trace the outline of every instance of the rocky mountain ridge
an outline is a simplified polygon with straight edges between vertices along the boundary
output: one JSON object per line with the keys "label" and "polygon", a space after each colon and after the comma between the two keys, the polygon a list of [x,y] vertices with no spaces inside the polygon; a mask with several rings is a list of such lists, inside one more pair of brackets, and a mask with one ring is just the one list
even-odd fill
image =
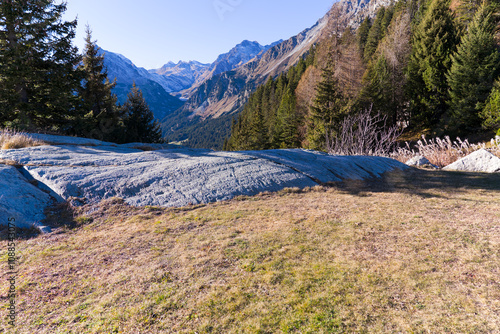
{"label": "rocky mountain ridge", "polygon": [[128,94],[134,83],[140,88],[154,115],[158,119],[164,118],[182,106],[183,102],[178,98],[171,95],[157,82],[154,79],[148,71],[143,68],[136,67],[129,59],[122,55],[101,49],[99,54],[104,54],[104,64],[108,72],[108,76],[111,81],[116,80],[116,86],[112,92],[118,96],[118,102],[123,104],[126,100]]}
{"label": "rocky mountain ridge", "polygon": [[[181,97],[185,104],[173,103],[179,109],[165,108],[166,112],[155,112],[156,117],[161,120],[163,130],[169,140],[181,141],[191,146],[197,146],[192,140],[192,133],[213,137],[211,148],[220,148],[224,139],[228,134],[232,116],[240,111],[253,91],[270,77],[274,77],[286,71],[308,52],[311,47],[322,39],[330,36],[336,28],[340,33],[348,26],[356,28],[366,16],[373,17],[379,8],[390,4],[392,0],[359,0],[353,1],[343,0],[334,4],[329,12],[312,27],[284,41],[279,41],[268,46],[263,46],[256,42],[243,41],[227,53],[221,54],[213,64],[203,64],[194,61],[174,63],[170,62],[157,70],[134,69],[134,73],[141,76],[141,80],[146,80],[162,87],[164,92],[154,92],[158,96],[165,96],[164,91]],[[111,79],[115,74],[115,69],[112,65],[109,72]],[[128,60],[128,65],[134,65]],[[128,76],[130,81],[134,76]]]}

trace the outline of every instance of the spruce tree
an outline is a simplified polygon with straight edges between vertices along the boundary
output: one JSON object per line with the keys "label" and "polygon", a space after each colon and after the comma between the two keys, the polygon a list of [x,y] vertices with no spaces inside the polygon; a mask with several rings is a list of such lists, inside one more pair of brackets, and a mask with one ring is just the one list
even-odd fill
{"label": "spruce tree", "polygon": [[298,117],[296,113],[296,98],[291,88],[288,88],[283,97],[277,112],[276,123],[274,137],[274,143],[276,148],[294,148],[299,147],[300,144],[298,138]]}
{"label": "spruce tree", "polygon": [[383,26],[382,26],[384,19],[386,8],[381,6],[377,13],[374,21],[370,28],[370,29],[366,38],[366,42],[364,48],[364,56],[365,62],[369,62],[373,54],[374,54],[383,35]]}
{"label": "spruce tree", "polygon": [[0,1],[0,122],[6,125],[24,128],[48,128],[52,130],[66,131],[70,128],[73,120],[76,102],[75,93],[80,81],[75,68],[80,60],[77,48],[72,45],[72,40],[75,35],[76,21],[64,22],[62,17],[66,9],[66,3],[56,5],[53,0],[26,0],[22,1]]}
{"label": "spruce tree", "polygon": [[367,42],[368,38],[368,35],[372,24],[371,21],[370,17],[366,17],[361,24],[357,30],[357,37],[360,54],[363,55],[364,53],[365,46]]}
{"label": "spruce tree", "polygon": [[406,120],[405,115],[407,101],[404,89],[407,79],[406,74],[406,70],[411,50],[410,39],[410,16],[408,12],[404,11],[400,11],[393,19],[387,31],[365,73],[363,80],[363,88],[358,98],[361,109],[367,109],[371,108],[374,112],[386,116],[391,125],[396,125],[398,121]]}
{"label": "spruce tree", "polygon": [[457,41],[453,18],[449,6],[448,0],[433,0],[415,31],[413,38],[413,46],[408,69],[409,75],[408,93],[410,97],[410,108],[414,125],[425,127],[432,127],[439,123],[447,109],[447,103],[449,99],[446,75],[451,65],[451,55],[456,47]]}
{"label": "spruce tree", "polygon": [[338,134],[341,123],[345,115],[346,102],[338,86],[338,82],[334,75],[333,69],[333,65],[330,64],[322,70],[322,77],[316,89],[316,96],[310,109],[308,131],[309,148],[316,150],[325,150],[327,146],[327,140],[332,137]]}
{"label": "spruce tree", "polygon": [[485,107],[480,115],[483,120],[483,127],[486,129],[491,129],[495,130],[497,135],[500,136],[500,82],[497,81],[494,86],[489,97],[488,98]]}
{"label": "spruce tree", "polygon": [[268,148],[268,130],[266,126],[260,100],[254,110],[249,126],[249,138],[247,138],[248,146],[247,148],[253,150],[262,150]]}
{"label": "spruce tree", "polygon": [[153,113],[149,108],[141,92],[134,83],[125,103],[122,107],[123,120],[125,129],[123,142],[159,143],[163,143],[162,133],[158,122],[154,117]]}
{"label": "spruce tree", "polygon": [[447,76],[450,89],[450,113],[454,127],[462,131],[470,131],[480,128],[481,124],[480,112],[484,109],[486,101],[492,89],[494,82],[500,74],[500,53],[494,37],[495,26],[491,11],[483,4],[476,13],[465,34],[462,38],[457,50],[452,56],[452,65]]}
{"label": "spruce tree", "polygon": [[119,141],[122,131],[123,125],[120,121],[120,112],[117,106],[117,97],[112,93],[112,89],[116,86],[116,82],[109,82],[107,71],[104,65],[104,55],[100,53],[96,42],[92,40],[91,32],[88,26],[87,31],[85,49],[83,57],[83,62],[80,68],[84,79],[79,91],[79,96],[81,100],[81,108],[83,113],[83,117],[80,128],[78,130],[79,134],[91,138],[112,141]]}

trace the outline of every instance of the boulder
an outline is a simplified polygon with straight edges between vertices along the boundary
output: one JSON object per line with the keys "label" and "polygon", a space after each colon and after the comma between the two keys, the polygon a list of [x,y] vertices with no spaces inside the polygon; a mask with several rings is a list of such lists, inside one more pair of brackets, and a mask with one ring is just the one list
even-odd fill
{"label": "boulder", "polygon": [[435,169],[439,169],[439,167],[433,164],[426,158],[422,156],[416,156],[406,162],[406,165],[413,167],[421,167]]}
{"label": "boulder", "polygon": [[406,165],[414,167],[424,166],[427,165],[431,165],[430,161],[426,158],[423,156],[415,156],[406,162]]}
{"label": "boulder", "polygon": [[444,170],[462,171],[473,172],[485,172],[489,173],[500,172],[500,159],[491,153],[484,149],[481,149],[445,167]]}

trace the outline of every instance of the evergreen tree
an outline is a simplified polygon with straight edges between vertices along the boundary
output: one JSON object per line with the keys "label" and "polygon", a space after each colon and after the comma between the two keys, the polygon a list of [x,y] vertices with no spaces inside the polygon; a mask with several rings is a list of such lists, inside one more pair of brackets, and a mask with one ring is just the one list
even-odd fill
{"label": "evergreen tree", "polygon": [[120,112],[117,106],[117,97],[112,93],[112,89],[116,86],[116,82],[110,82],[104,64],[104,55],[99,53],[99,49],[95,41],[92,41],[91,32],[88,26],[87,31],[85,50],[83,57],[83,63],[80,68],[84,78],[79,94],[81,101],[81,107],[84,113],[78,133],[84,136],[102,140],[115,141],[119,140],[122,132],[123,126],[120,121]]}
{"label": "evergreen tree", "polygon": [[497,81],[494,86],[483,110],[480,115],[484,121],[482,126],[486,129],[492,129],[496,131],[498,136],[500,136],[500,82]]}
{"label": "evergreen tree", "polygon": [[248,149],[255,150],[262,150],[268,148],[268,130],[266,126],[264,117],[260,101],[255,108],[255,111],[250,122],[249,138],[247,138],[248,144]]}
{"label": "evergreen tree", "polygon": [[476,13],[465,34],[462,38],[457,50],[452,56],[452,64],[447,77],[450,88],[450,112],[454,126],[460,130],[472,130],[480,128],[481,124],[480,112],[484,109],[486,101],[495,81],[500,74],[500,53],[494,37],[495,26],[493,22],[491,11],[483,4]]}
{"label": "evergreen tree", "polygon": [[465,30],[467,26],[471,23],[475,14],[480,7],[484,0],[468,0],[464,1],[460,1],[458,8],[456,10],[457,20],[461,28]]}
{"label": "evergreen tree", "polygon": [[384,20],[386,9],[385,7],[381,7],[378,11],[376,15],[375,19],[372,25],[369,30],[364,49],[364,56],[365,62],[369,62],[373,54],[374,54],[383,35],[383,28],[382,24]]}
{"label": "evergreen tree", "polygon": [[155,120],[152,112],[144,99],[141,91],[136,87],[135,82],[122,109],[123,119],[125,130],[124,142],[158,143],[163,143],[162,134],[159,123]]}
{"label": "evergreen tree", "polygon": [[277,148],[294,148],[299,147],[298,128],[299,124],[296,112],[296,97],[291,88],[288,88],[283,97],[277,113],[276,124],[274,136],[274,146]]}
{"label": "evergreen tree", "polygon": [[451,54],[455,49],[457,42],[453,18],[447,0],[433,0],[415,31],[413,41],[413,46],[409,66],[409,76],[408,93],[410,97],[410,106],[414,125],[423,126],[434,126],[438,124],[447,109],[448,93],[448,84],[445,76],[451,65]]}
{"label": "evergreen tree", "polygon": [[316,89],[316,96],[313,105],[310,109],[308,132],[309,148],[316,150],[325,150],[327,146],[326,143],[328,139],[338,134],[341,123],[345,115],[346,102],[338,86],[338,82],[334,75],[333,68],[331,64],[322,70],[322,78]]}
{"label": "evergreen tree", "polygon": [[57,5],[51,0],[25,0],[23,1],[0,1],[0,122],[5,125],[24,128],[49,128],[53,130],[65,131],[69,129],[73,120],[74,108],[76,104],[75,93],[80,81],[75,68],[80,60],[77,49],[71,43],[75,35],[76,21],[66,22],[62,21],[62,17],[66,9],[66,3]]}
{"label": "evergreen tree", "polygon": [[364,54],[365,46],[367,42],[370,29],[372,24],[371,21],[370,17],[366,17],[358,28],[357,33],[358,44],[360,53],[362,55]]}
{"label": "evergreen tree", "polygon": [[404,86],[406,85],[406,69],[411,51],[410,40],[410,14],[406,11],[401,11],[395,15],[385,35],[378,48],[373,60],[369,65],[364,77],[364,86],[359,97],[360,109],[367,109],[371,108],[375,113],[379,113],[386,116],[391,125],[396,125],[398,121],[403,121],[405,113],[407,102]]}

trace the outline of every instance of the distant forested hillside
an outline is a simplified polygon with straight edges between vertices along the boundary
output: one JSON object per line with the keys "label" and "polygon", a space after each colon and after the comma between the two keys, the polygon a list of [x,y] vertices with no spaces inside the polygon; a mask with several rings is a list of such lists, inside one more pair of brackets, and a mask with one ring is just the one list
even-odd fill
{"label": "distant forested hillside", "polygon": [[386,127],[397,126],[414,133],[437,135],[447,134],[467,136],[481,132],[500,131],[500,57],[498,34],[500,6],[497,0],[478,2],[435,0],[402,0],[389,6],[380,8],[374,18],[366,18],[356,30],[347,27],[339,20],[330,37],[318,43],[298,65],[276,79],[271,79],[252,94],[242,113],[233,122],[230,137],[226,139],[225,149],[234,150],[302,147],[326,151],[327,141],[340,135],[340,126],[345,118],[370,109],[372,114],[381,116]]}

